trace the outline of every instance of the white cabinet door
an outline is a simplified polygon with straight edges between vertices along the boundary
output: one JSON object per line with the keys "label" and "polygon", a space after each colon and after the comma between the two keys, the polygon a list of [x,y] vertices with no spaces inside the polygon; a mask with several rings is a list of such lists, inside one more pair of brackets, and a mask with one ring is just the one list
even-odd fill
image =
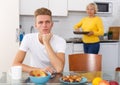
{"label": "white cabinet door", "polygon": [[73,46],[73,53],[84,53],[83,44],[84,43],[74,43]]}
{"label": "white cabinet door", "polygon": [[49,9],[52,11],[52,15],[55,16],[67,16],[67,11],[68,13],[67,6],[67,0],[49,0]]}
{"label": "white cabinet door", "polygon": [[34,11],[39,8],[43,7],[48,8],[52,11],[52,15],[55,16],[67,16],[67,0],[20,0],[20,14],[23,15],[34,15]]}
{"label": "white cabinet door", "polygon": [[65,61],[64,72],[68,72],[69,70],[69,63],[68,58],[69,54],[73,53],[73,43],[67,43],[66,48],[65,57]]}
{"label": "white cabinet door", "polygon": [[16,28],[20,27],[19,26],[19,7],[18,9],[19,5],[19,0],[0,0],[0,12],[1,10],[0,15],[0,40],[1,38],[0,43],[0,67],[1,67],[0,71],[7,71],[10,67],[13,61],[13,59],[18,49],[19,45],[16,41]]}
{"label": "white cabinet door", "polygon": [[34,11],[39,8],[44,7],[48,8],[48,0],[20,0],[20,14],[23,15],[34,15]]}
{"label": "white cabinet door", "polygon": [[68,10],[71,11],[86,11],[86,6],[90,3],[94,1],[92,0],[68,0]]}
{"label": "white cabinet door", "polygon": [[102,70],[105,71],[114,71],[115,69],[118,65],[118,43],[117,42],[115,43],[100,43],[100,54],[102,54]]}

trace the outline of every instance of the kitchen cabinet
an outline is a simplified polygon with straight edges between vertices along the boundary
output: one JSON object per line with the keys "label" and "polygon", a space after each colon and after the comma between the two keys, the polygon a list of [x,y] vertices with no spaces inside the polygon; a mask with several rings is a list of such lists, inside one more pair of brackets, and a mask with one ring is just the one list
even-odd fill
{"label": "kitchen cabinet", "polygon": [[84,53],[83,44],[84,43],[74,43],[73,46],[73,53]]}
{"label": "kitchen cabinet", "polygon": [[67,6],[67,0],[49,0],[49,9],[52,11],[52,15],[55,16],[67,16],[67,11],[68,13]]}
{"label": "kitchen cabinet", "polygon": [[20,0],[20,15],[33,15],[35,10],[42,7],[48,8],[52,11],[52,15],[55,16],[67,16],[67,0],[34,0],[36,1],[32,0]]}
{"label": "kitchen cabinet", "polygon": [[18,49],[19,45],[16,41],[16,28],[20,27],[19,26],[19,0],[0,0],[0,12],[1,10],[0,17],[0,40],[1,38],[0,43],[0,68],[1,66],[0,71],[8,71],[8,70],[12,64],[14,57]]}
{"label": "kitchen cabinet", "polygon": [[67,43],[66,48],[65,57],[65,61],[64,72],[68,72],[69,70],[69,66],[68,55],[72,53],[73,53],[73,43]]}
{"label": "kitchen cabinet", "polygon": [[36,1],[32,0],[20,0],[20,15],[33,15],[35,10],[42,7],[48,8],[48,0],[34,0]]}
{"label": "kitchen cabinet", "polygon": [[118,65],[118,61],[119,57],[118,59],[119,55],[118,57],[119,51],[119,43],[117,42],[113,42],[115,43],[100,43],[100,54],[102,54],[102,70],[105,71],[114,71],[115,69]]}
{"label": "kitchen cabinet", "polygon": [[71,11],[86,11],[86,6],[90,3],[94,1],[92,0],[68,0],[68,10]]}

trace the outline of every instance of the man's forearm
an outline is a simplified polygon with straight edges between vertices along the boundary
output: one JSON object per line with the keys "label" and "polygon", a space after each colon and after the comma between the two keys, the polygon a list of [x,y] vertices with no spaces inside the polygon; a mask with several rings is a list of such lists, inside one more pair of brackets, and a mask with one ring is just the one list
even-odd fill
{"label": "man's forearm", "polygon": [[46,44],[45,47],[46,45],[46,49],[51,63],[56,70],[57,72],[61,72],[62,71],[64,67],[64,63],[63,60],[58,57],[58,56],[53,50],[50,44]]}

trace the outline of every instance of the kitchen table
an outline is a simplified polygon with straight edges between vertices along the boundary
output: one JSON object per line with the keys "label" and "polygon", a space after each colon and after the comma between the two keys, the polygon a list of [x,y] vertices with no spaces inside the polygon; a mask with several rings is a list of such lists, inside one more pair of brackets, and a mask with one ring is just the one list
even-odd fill
{"label": "kitchen table", "polygon": [[[79,74],[85,77],[90,81],[83,84],[81,85],[89,85],[92,84],[88,82],[93,81],[89,79],[94,79],[92,78],[101,76],[103,79],[111,81],[109,80],[117,80],[118,82],[118,75],[116,78],[115,74],[116,76],[116,72],[112,72],[108,71],[110,72],[70,72],[56,73],[56,76],[48,81],[49,82],[44,85],[63,85],[65,84],[60,82],[60,78],[64,75],[68,75]],[[12,80],[8,72],[0,72],[0,85],[37,85],[33,83],[32,83],[29,78],[29,74],[24,72],[22,74],[22,79],[20,80]],[[120,79],[120,74],[119,77]],[[119,83],[120,85],[120,80]]]}

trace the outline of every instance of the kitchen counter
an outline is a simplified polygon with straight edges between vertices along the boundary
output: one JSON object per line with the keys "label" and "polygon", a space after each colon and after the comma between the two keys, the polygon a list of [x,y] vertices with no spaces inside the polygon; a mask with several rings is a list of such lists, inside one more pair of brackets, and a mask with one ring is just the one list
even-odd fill
{"label": "kitchen counter", "polygon": [[[67,41],[65,42],[70,43],[83,43],[81,38],[70,38],[65,40]],[[110,43],[119,42],[119,40],[113,40],[103,39],[99,41],[101,42],[99,43]]]}

